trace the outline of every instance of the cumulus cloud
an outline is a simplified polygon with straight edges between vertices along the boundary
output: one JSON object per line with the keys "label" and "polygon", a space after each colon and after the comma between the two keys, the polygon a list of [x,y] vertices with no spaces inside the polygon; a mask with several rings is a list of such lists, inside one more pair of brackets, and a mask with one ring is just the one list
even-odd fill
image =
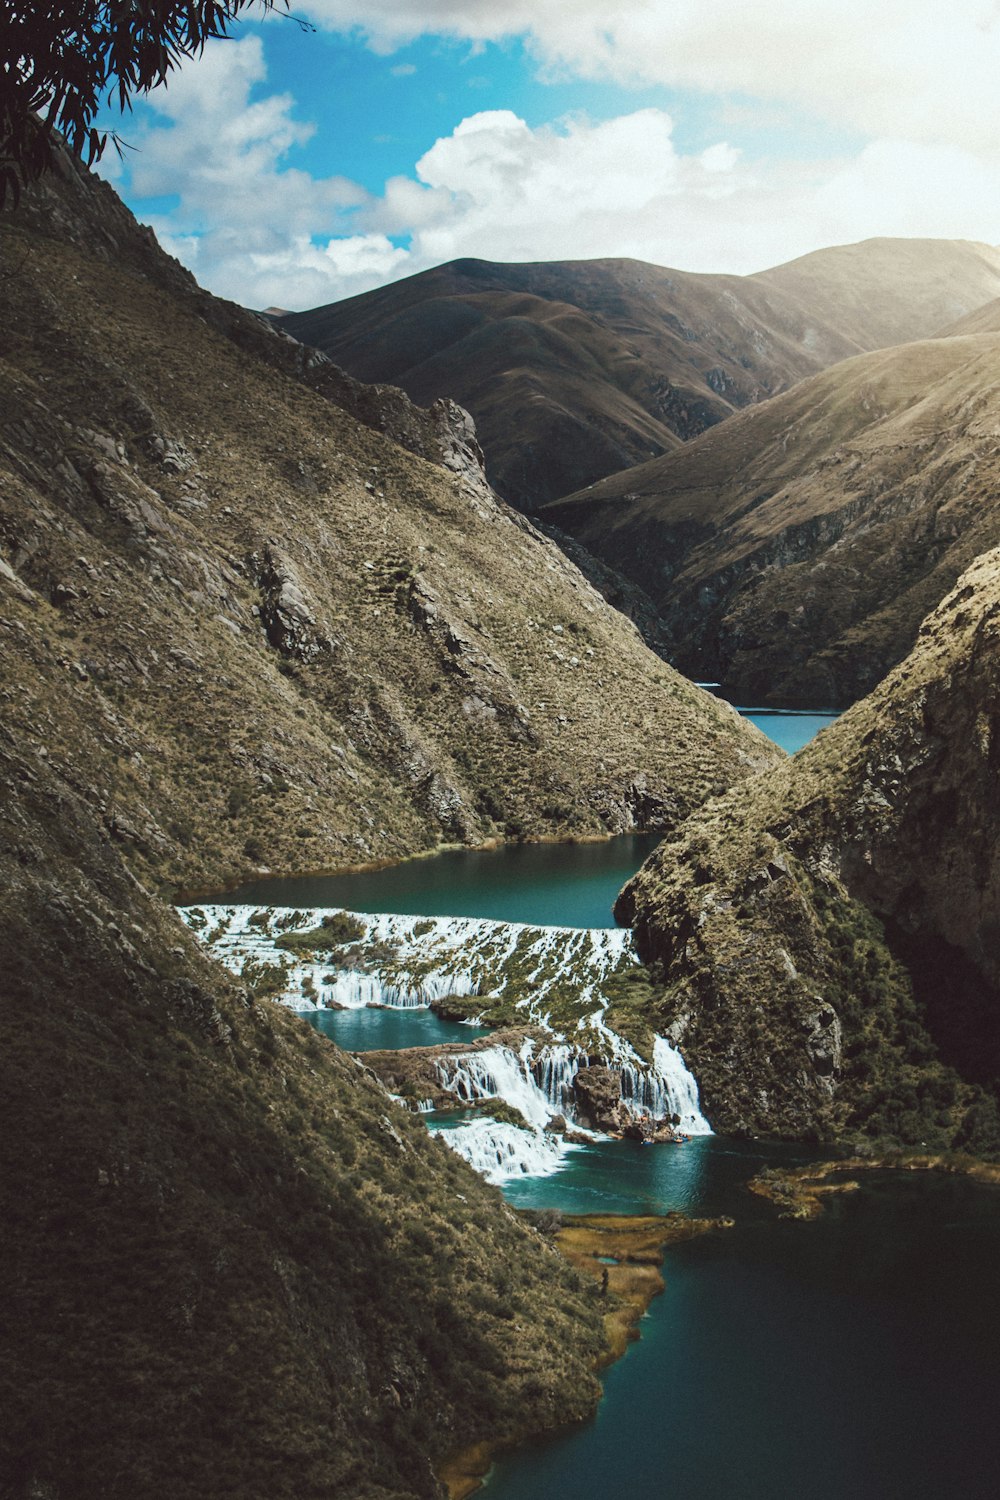
{"label": "cumulus cloud", "polygon": [[[247,272],[275,257],[282,265],[291,244],[308,244],[314,235],[351,229],[355,212],[367,205],[368,194],[344,177],[316,178],[284,163],[289,152],[309,139],[315,127],[294,118],[294,99],[285,93],[252,100],[251,93],[267,76],[261,39],[250,35],[241,41],[209,43],[203,56],[172,73],[169,87],[156,90],[148,100],[157,118],[130,135],[135,149],[127,154],[130,200],[176,196],[178,205],[167,215],[154,216],[154,226],[164,243],[215,291],[239,299],[252,297],[257,278]],[[370,263],[391,269],[392,257],[374,245]],[[344,266],[353,265],[351,251],[345,251]]]}
{"label": "cumulus cloud", "polygon": [[480,43],[525,35],[542,66],[584,76],[654,84],[789,103],[869,135],[992,150],[1000,115],[1000,8],[990,0],[774,0],[617,0],[612,7],[604,0],[509,0],[501,7],[492,0],[364,0],[303,0],[300,9],[322,27],[363,32],[376,49],[388,52],[422,34],[437,33]]}
{"label": "cumulus cloud", "polygon": [[[213,44],[152,98],[159,118],[141,133],[131,164],[130,201],[177,194],[177,206],[153,221],[161,238],[210,289],[252,305],[302,307],[336,300],[459,256],[520,260],[629,256],[688,270],[748,272],[819,247],[879,234],[999,239],[1000,133],[983,149],[947,136],[926,140],[920,130],[891,129],[886,105],[882,132],[836,160],[749,159],[724,137],[692,154],[678,149],[668,112],[646,107],[603,122],[574,116],[533,128],[509,109],[470,113],[376,196],[342,177],[315,178],[290,164],[291,154],[313,133],[288,94],[267,94],[262,40]],[[830,30],[829,15],[854,16],[856,0],[831,0],[823,10],[811,0],[740,0],[740,29],[726,1],[625,3],[609,12],[586,0],[571,8],[513,0],[502,22],[480,0],[429,0],[423,7],[400,0],[370,0],[364,24],[385,49],[428,28],[476,39],[530,26],[538,54],[548,65],[663,74],[744,88],[756,67],[757,92],[774,94],[778,111],[809,85],[829,99],[842,88],[837,73],[842,47]],[[905,46],[904,8],[889,0],[870,15],[852,78],[920,77],[934,32],[927,19],[940,7],[909,0],[916,25]],[[961,54],[971,17],[978,16],[984,56],[994,44],[993,7],[953,0]],[[345,26],[359,18],[347,0],[307,0],[313,14]],[[737,130],[743,103],[730,101],[730,119]],[[694,36],[708,49],[700,61],[692,51]]]}
{"label": "cumulus cloud", "polygon": [[649,108],[598,124],[580,118],[532,129],[511,110],[483,111],[464,120],[420,158],[415,167],[424,213],[413,212],[413,184],[389,183],[384,200],[370,215],[391,230],[407,218],[414,227],[411,256],[425,264],[466,254],[504,260],[583,257],[622,254],[662,260],[670,242],[672,216],[696,210],[697,201],[734,191],[738,155],[723,144],[697,156],[683,157],[673,145],[671,118],[661,110]]}

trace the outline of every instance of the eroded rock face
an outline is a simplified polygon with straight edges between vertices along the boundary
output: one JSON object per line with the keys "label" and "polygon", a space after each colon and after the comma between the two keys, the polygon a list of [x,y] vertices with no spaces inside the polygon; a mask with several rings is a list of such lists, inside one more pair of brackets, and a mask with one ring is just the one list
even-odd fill
{"label": "eroded rock face", "polygon": [[[0,215],[4,252],[23,269],[0,284],[0,429],[0,611],[24,631],[37,698],[59,702],[62,728],[40,711],[32,734],[68,762],[109,816],[141,833],[127,844],[141,878],[161,887],[207,888],[258,869],[328,868],[402,856],[446,842],[597,833],[673,824],[705,794],[778,758],[773,746],[666,668],[552,544],[488,490],[469,417],[448,400],[422,411],[398,390],[363,387],[259,317],[210,297],[142,231],[106,185],[69,161],[12,215]],[[67,724],[77,711],[98,729],[87,765]]]}
{"label": "eroded rock face", "polygon": [[582,1123],[590,1128],[613,1134],[621,1134],[630,1117],[622,1101],[621,1090],[622,1075],[620,1071],[603,1065],[592,1065],[578,1071],[574,1078],[573,1087]]}
{"label": "eroded rock face", "polygon": [[699,1078],[708,1114],[721,1128],[833,1135],[861,1129],[927,1144],[974,1143],[993,1150],[994,1116],[976,1092],[1000,1071],[1000,550],[980,557],[922,627],[915,649],[885,683],[784,767],[757,780],[744,796],[711,803],[655,854],[619,899],[618,916],[633,921],[641,953],[656,965],[666,985],[661,1020]]}

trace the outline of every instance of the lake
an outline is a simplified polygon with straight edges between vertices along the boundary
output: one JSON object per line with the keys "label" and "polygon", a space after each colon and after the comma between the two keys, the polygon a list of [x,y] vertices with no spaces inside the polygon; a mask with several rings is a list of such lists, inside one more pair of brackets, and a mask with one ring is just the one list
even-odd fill
{"label": "lake", "polygon": [[819,731],[835,721],[839,714],[830,712],[795,711],[740,707],[738,711],[789,754],[793,754],[810,741]]}
{"label": "lake", "polygon": [[612,905],[621,888],[660,841],[657,834],[634,834],[590,843],[509,844],[490,850],[455,850],[370,871],[330,875],[260,878],[226,894],[226,903],[307,907],[342,907],[366,913],[396,913],[426,916],[479,917],[544,926],[613,927]]}
{"label": "lake", "polygon": [[[1000,1394],[1000,1192],[956,1179],[881,1173],[862,1178],[859,1192],[830,1199],[824,1217],[812,1223],[781,1222],[772,1206],[748,1193],[745,1183],[761,1166],[814,1160],[818,1149],[707,1137],[676,1147],[643,1148],[630,1142],[603,1141],[571,1151],[554,1175],[509,1181],[502,1190],[513,1204],[584,1212],[727,1214],[736,1228],[669,1249],[665,1263],[666,1290],[643,1320],[641,1340],[605,1375],[605,1396],[593,1423],[557,1438],[526,1446],[496,1464],[483,1500],[675,1500],[991,1500],[1000,1493],[1000,1449],[994,1429]],[[656,844],[656,836],[634,836],[599,844],[513,846],[494,851],[460,851],[371,873],[251,883],[228,898],[250,902],[494,918],[571,926],[607,925],[616,892]],[[467,1039],[476,1033],[421,1011],[319,1012],[309,1020],[352,1051]],[[836,715],[745,711],[766,733],[792,752]]]}
{"label": "lake", "polygon": [[995,1437],[1000,1346],[1000,1191],[949,1178],[874,1173],[856,1194],[833,1198],[822,1219],[809,1223],[779,1221],[772,1207],[746,1192],[745,1180],[763,1165],[816,1159],[816,1149],[706,1138],[679,1148],[646,1149],[621,1142],[583,1148],[555,1177],[509,1184],[504,1193],[514,1203],[573,1211],[729,1213],[737,1227],[667,1250],[666,1289],[642,1322],[642,1338],[608,1374],[596,1422],[550,1442],[528,1446],[498,1463],[483,1500],[618,1500],[622,1494],[719,1500],[982,1500],[1000,1494],[1000,1448]]}

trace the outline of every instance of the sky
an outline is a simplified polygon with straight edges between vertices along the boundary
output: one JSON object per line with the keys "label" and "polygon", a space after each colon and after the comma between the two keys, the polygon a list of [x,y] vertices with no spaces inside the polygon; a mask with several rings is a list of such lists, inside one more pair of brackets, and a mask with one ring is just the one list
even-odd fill
{"label": "sky", "polygon": [[337,301],[463,255],[507,262],[627,256],[689,271],[749,273],[828,245],[884,235],[958,238],[1000,243],[1000,0],[557,0],[291,0],[293,16],[252,11],[125,116],[100,118],[126,142],[121,159],[110,146],[100,168],[136,214],[209,290],[252,307],[298,310]]}

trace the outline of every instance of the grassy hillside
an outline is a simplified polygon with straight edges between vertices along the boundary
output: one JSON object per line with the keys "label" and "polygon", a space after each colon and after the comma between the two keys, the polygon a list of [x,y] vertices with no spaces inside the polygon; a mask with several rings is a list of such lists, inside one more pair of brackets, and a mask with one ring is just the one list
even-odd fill
{"label": "grassy hillside", "polygon": [[365,392],[249,315],[206,297],[97,181],[70,164],[0,222],[0,436],[0,917],[5,1334],[0,1469],[5,1494],[50,1500],[329,1497],[404,1500],[440,1495],[433,1467],[474,1440],[506,1441],[586,1416],[596,1403],[601,1304],[559,1255],[361,1068],[293,1017],[231,981],[204,957],[159,893],[260,868],[301,869],[411,854],[444,841],[593,832],[678,818],[708,791],[777,758],[761,738],[667,670],[556,550],[488,492],[461,412],[418,413],[398,392]]}
{"label": "grassy hillside", "polygon": [[659,849],[619,899],[619,914],[635,920],[638,943],[662,990],[651,1018],[677,1040],[701,1082],[705,1107],[718,1126],[799,1136],[884,1135],[902,1142],[1000,1152],[996,1105],[1000,1082],[1000,833],[997,809],[1000,679],[1000,549],[979,558],[922,627],[914,649],[883,683],[783,767],[708,805]]}
{"label": "grassy hillside", "polygon": [[[309,869],[397,856],[451,841],[592,833],[673,822],[705,794],[774,754],[740,720],[673,674],[548,541],[492,497],[470,455],[454,470],[413,456],[299,379],[243,348],[252,335],[282,356],[298,347],[187,287],[161,255],[139,264],[144,242],[130,219],[116,220],[113,248],[65,222],[68,187],[51,212],[4,220],[5,261],[19,269],[0,289],[6,337],[0,368],[4,448],[0,535],[8,589],[41,662],[29,684],[52,755],[129,848],[148,878],[168,887],[223,882],[254,868]],[[93,760],[55,729],[70,713],[96,726]],[[91,183],[87,193],[111,201],[110,191]]]}
{"label": "grassy hillside", "polygon": [[737,415],[675,454],[611,478],[546,509],[546,516],[644,589],[659,612],[670,658],[693,676],[722,679],[745,698],[807,705],[844,705],[868,692],[913,644],[920,622],[975,557],[1000,539],[995,442],[997,335],[981,334],[924,341],[843,362],[762,406]]}
{"label": "grassy hillside", "polygon": [[753,277],[696,275],[624,259],[505,265],[476,260],[457,261],[338,304],[284,316],[279,322],[298,338],[323,349],[355,377],[398,383],[419,403],[449,395],[469,408],[477,422],[491,480],[510,502],[531,513],[548,500],[674,449],[739,408],[758,402],[826,366],[865,350],[930,334],[1000,293],[1000,252],[963,242],[882,240],[828,250]]}

